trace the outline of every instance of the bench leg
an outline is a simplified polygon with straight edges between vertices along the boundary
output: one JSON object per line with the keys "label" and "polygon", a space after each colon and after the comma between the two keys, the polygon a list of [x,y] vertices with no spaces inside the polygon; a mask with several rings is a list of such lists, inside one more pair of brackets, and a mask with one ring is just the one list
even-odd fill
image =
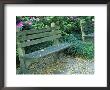
{"label": "bench leg", "polygon": [[24,58],[20,58],[20,73],[23,74],[27,74],[27,71],[25,63],[23,59]]}
{"label": "bench leg", "polygon": [[55,61],[59,60],[59,53],[57,53],[59,52],[55,53],[54,57]]}

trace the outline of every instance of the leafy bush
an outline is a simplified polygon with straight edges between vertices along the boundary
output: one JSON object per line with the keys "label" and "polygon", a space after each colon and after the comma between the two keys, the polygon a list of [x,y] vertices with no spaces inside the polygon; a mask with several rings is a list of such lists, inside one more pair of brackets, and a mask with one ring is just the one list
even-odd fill
{"label": "leafy bush", "polygon": [[80,57],[87,59],[93,59],[94,57],[94,46],[93,42],[84,42],[80,40],[79,40],[75,37],[73,36],[75,35],[71,35],[67,37],[66,37],[65,41],[72,43],[72,46],[66,50],[64,51],[68,54],[69,54]]}

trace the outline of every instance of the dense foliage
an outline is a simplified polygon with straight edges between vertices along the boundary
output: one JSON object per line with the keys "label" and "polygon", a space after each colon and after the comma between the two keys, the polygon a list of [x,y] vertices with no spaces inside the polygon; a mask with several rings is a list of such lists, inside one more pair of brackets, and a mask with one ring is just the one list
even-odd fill
{"label": "dense foliage", "polygon": [[77,39],[74,35],[70,34],[69,36],[66,36],[64,40],[67,42],[72,43],[72,46],[68,49],[65,50],[65,53],[71,55],[75,56],[76,57],[81,57],[85,59],[89,59],[87,60],[92,59],[93,59],[94,55],[94,45],[93,41],[85,42],[82,41]]}
{"label": "dense foliage", "polygon": [[[47,29],[51,27],[51,28],[54,27],[59,27],[59,30],[61,30],[63,38],[61,38],[61,41],[65,41],[69,42],[73,44],[73,46],[68,49],[69,54],[71,54],[75,56],[79,56],[84,58],[91,59],[94,57],[94,46],[93,41],[91,42],[90,43],[91,39],[89,42],[85,40],[84,42],[82,39],[82,33],[86,34],[87,35],[93,33],[94,33],[94,16],[17,16],[16,18],[16,22],[17,32],[23,32],[21,31],[26,30],[36,29],[38,30],[46,28]],[[37,46],[35,46],[35,45],[31,47],[31,48],[31,51],[44,47],[45,47],[51,44],[53,42],[46,42],[48,43],[41,44]],[[28,54],[29,53],[28,48],[30,48],[30,47],[29,47],[26,48]],[[82,30],[84,31],[81,31]]]}
{"label": "dense foliage", "polygon": [[38,30],[40,29],[47,28],[51,27],[55,25],[55,26],[59,26],[60,28],[60,30],[64,31],[62,32],[72,33],[73,31],[73,30],[77,32],[80,32],[80,28],[79,21],[82,20],[84,27],[84,31],[87,32],[93,32],[93,25],[94,27],[93,23],[94,25],[93,21],[94,17],[92,16],[78,16],[80,17],[76,16],[78,17],[72,16],[74,17],[70,16],[41,16],[43,17],[35,16],[29,16],[31,17],[27,16],[17,16],[17,23],[16,21],[18,29],[19,30],[25,30],[34,29],[38,29]]}

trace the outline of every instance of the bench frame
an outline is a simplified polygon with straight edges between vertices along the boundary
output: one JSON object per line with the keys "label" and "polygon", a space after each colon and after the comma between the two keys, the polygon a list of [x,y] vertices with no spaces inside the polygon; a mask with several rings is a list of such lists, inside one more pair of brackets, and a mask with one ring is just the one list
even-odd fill
{"label": "bench frame", "polygon": [[[27,61],[25,57],[25,56],[29,54],[25,54],[25,49],[23,48],[29,46],[33,45],[37,44],[36,45],[40,43],[53,40],[54,43],[52,44],[54,44],[53,46],[45,48],[46,49],[55,47],[58,48],[55,46],[54,45],[62,45],[64,46],[60,46],[62,47],[60,50],[60,48],[56,51],[59,51],[66,48],[70,46],[70,44],[66,43],[64,43],[64,45],[63,44],[59,44],[59,40],[58,40],[61,36],[61,31],[57,28],[52,29],[54,28],[50,29],[46,30],[48,29],[45,30],[26,30],[28,31],[24,30],[26,31],[17,32],[17,39],[16,37],[17,42],[16,45],[17,43],[17,48],[19,57],[20,65],[20,73],[25,74],[29,73],[28,72],[27,68],[26,67],[26,61]],[[41,51],[40,50],[38,51],[37,52],[37,53]],[[34,57],[37,58],[41,58],[39,57]],[[34,39],[36,40],[31,40]],[[55,50],[54,52],[56,52]],[[47,54],[48,56],[48,53]]]}

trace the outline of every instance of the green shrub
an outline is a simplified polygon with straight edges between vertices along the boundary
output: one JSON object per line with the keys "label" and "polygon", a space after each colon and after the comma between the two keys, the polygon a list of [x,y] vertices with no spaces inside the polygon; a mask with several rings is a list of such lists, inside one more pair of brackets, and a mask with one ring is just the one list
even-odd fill
{"label": "green shrub", "polygon": [[80,40],[79,40],[75,37],[73,36],[75,35],[72,35],[68,36],[67,38],[67,35],[65,41],[70,42],[68,43],[72,43],[72,46],[65,51],[66,53],[71,54],[75,56],[81,57],[87,59],[93,59],[94,57],[94,46],[93,42],[84,42]]}

